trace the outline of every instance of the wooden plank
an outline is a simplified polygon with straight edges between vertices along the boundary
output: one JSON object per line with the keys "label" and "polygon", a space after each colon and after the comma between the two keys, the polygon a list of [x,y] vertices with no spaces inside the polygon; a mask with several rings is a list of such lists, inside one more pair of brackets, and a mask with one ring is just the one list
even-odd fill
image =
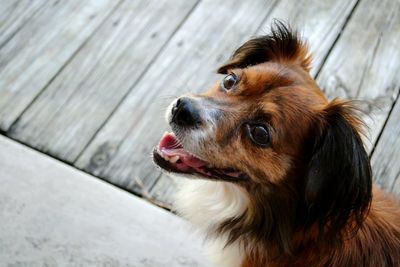
{"label": "wooden plank", "polygon": [[196,4],[197,0],[176,0],[172,6],[171,2],[154,0],[148,1],[139,1],[129,0],[122,3],[101,27],[64,68],[44,91],[11,128],[9,135],[38,149],[49,153],[66,161],[73,162],[79,154],[125,96],[173,33]]}
{"label": "wooden plank", "polygon": [[0,47],[4,45],[28,20],[32,17],[45,2],[44,0],[38,0],[34,1],[26,0],[9,0],[0,2]]}
{"label": "wooden plank", "polygon": [[[398,99],[386,124],[373,152],[371,159],[372,168],[374,172],[374,177],[375,181],[379,186],[388,191],[393,191],[400,196],[399,180],[400,172],[400,122],[400,102]],[[398,85],[396,90],[399,90],[400,86]]]}
{"label": "wooden plank", "polygon": [[[269,32],[269,28],[273,19],[278,19],[289,23],[294,28],[298,29],[300,33],[308,43],[311,52],[314,56],[313,65],[311,72],[314,76],[321,67],[323,61],[334,42],[352,11],[357,1],[349,1],[345,0],[337,1],[325,1],[311,0],[295,1],[285,0],[278,3],[259,30],[257,34],[264,34]],[[171,209],[173,202],[173,197],[176,186],[176,179],[167,175],[163,175],[150,190],[148,194]]]}
{"label": "wooden plank", "polygon": [[144,197],[153,203],[159,206],[172,210],[174,210],[174,204],[176,193],[178,187],[179,179],[186,179],[181,177],[176,177],[170,174],[163,173],[161,177],[156,181],[153,187],[149,190],[147,196],[145,193]]}
{"label": "wooden plank", "polygon": [[396,178],[395,179],[395,180],[392,192],[399,197],[400,197],[400,178],[399,180],[400,175],[398,174]]}
{"label": "wooden plank", "polygon": [[308,43],[310,51],[313,55],[313,62],[311,72],[314,76],[319,70],[325,58],[332,46],[335,40],[340,33],[358,0],[323,1],[313,0],[303,0],[299,1],[285,0],[281,0],[259,31],[258,34],[263,34],[268,33],[272,21],[276,19],[289,23],[294,28],[298,30],[300,34]]}
{"label": "wooden plank", "polygon": [[213,72],[220,63],[228,58],[234,48],[250,36],[264,20],[273,3],[261,0],[253,1],[226,1],[204,0],[199,4],[182,27],[171,40],[166,47],[125,100],[110,120],[100,132],[77,162],[77,166],[130,190],[141,193],[149,190],[161,172],[153,164],[151,158],[152,147],[156,145],[159,138],[167,126],[163,118],[165,108],[174,97],[189,90],[195,91],[202,90],[214,82],[217,77]]}
{"label": "wooden plank", "polygon": [[370,151],[383,126],[393,102],[397,97],[400,80],[399,72],[400,68],[400,26],[400,1],[383,0],[383,1],[366,0],[360,2],[349,22],[326,62],[318,78],[318,82],[330,98],[335,97],[363,100],[361,108],[366,112],[365,120],[369,128],[369,140],[366,145]]}
{"label": "wooden plank", "polygon": [[2,266],[104,266],[203,267],[208,266],[201,252],[201,239],[191,234],[189,225],[180,218],[166,211],[156,207],[132,195],[37,152],[0,136],[0,183],[0,257]]}
{"label": "wooden plank", "polygon": [[52,0],[46,3],[13,37],[0,50],[0,129],[5,131],[35,97],[57,73],[71,56],[77,51],[82,44],[96,29],[108,14],[110,14],[119,1],[95,0],[84,1],[80,0],[62,1]]}

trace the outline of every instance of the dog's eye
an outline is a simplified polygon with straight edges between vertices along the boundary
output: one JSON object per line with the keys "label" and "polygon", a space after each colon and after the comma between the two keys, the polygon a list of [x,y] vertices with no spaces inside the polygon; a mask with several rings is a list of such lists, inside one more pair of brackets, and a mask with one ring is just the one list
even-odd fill
{"label": "dog's eye", "polygon": [[262,147],[268,147],[270,144],[270,137],[268,129],[266,126],[257,124],[247,124],[246,126],[247,130],[247,134],[251,141],[255,144]]}
{"label": "dog's eye", "polygon": [[236,75],[233,74],[229,74],[223,79],[221,83],[221,87],[226,90],[229,90],[233,88],[236,84],[238,79]]}

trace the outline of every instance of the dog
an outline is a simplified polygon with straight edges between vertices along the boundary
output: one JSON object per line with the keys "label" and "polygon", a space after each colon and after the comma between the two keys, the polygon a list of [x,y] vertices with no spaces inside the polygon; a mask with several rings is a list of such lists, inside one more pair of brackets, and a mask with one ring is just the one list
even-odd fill
{"label": "dog", "polygon": [[300,38],[298,33],[282,22],[276,22],[272,25],[270,34],[249,40],[237,49],[229,61],[218,69],[218,73],[226,75],[205,93],[185,95],[175,100],[167,110],[167,119],[172,129],[171,133],[165,133],[153,153],[154,162],[163,169],[174,174],[191,178],[184,179],[177,195],[176,210],[206,234],[205,249],[216,266],[231,267],[292,266],[400,266],[400,207],[397,199],[373,185],[370,161],[362,140],[362,123],[359,112],[352,102],[336,99],[329,101],[309,73],[311,58],[306,43]]}

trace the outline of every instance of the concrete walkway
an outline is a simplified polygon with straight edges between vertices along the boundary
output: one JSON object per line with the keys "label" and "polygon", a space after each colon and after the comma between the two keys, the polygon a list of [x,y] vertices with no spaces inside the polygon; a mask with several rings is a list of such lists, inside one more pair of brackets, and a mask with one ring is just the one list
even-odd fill
{"label": "concrete walkway", "polygon": [[200,251],[200,240],[189,233],[189,228],[185,221],[130,194],[46,156],[0,136],[0,266],[129,266],[142,267],[206,266]]}

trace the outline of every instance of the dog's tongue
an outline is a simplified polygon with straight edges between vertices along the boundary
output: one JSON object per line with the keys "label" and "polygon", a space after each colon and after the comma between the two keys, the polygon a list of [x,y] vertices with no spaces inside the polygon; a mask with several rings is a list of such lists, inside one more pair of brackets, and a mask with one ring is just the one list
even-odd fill
{"label": "dog's tongue", "polygon": [[248,179],[248,176],[244,173],[240,171],[232,169],[226,168],[212,168],[209,163],[196,157],[184,149],[177,138],[173,133],[165,133],[162,137],[159,143],[157,150],[158,155],[170,163],[169,169],[173,166],[172,170],[176,172],[187,173],[193,174],[194,173],[198,173],[202,175],[207,178],[212,179],[232,181]]}
{"label": "dog's tongue", "polygon": [[165,132],[161,139],[159,143],[159,149],[170,150],[182,148],[182,146],[179,142],[174,134],[172,133]]}
{"label": "dog's tongue", "polygon": [[197,168],[202,167],[207,165],[208,163],[194,156],[188,152],[184,150],[183,146],[179,142],[175,135],[172,133],[165,133],[160,140],[158,148],[164,158],[172,163],[176,163],[177,167],[183,169],[188,167]]}

